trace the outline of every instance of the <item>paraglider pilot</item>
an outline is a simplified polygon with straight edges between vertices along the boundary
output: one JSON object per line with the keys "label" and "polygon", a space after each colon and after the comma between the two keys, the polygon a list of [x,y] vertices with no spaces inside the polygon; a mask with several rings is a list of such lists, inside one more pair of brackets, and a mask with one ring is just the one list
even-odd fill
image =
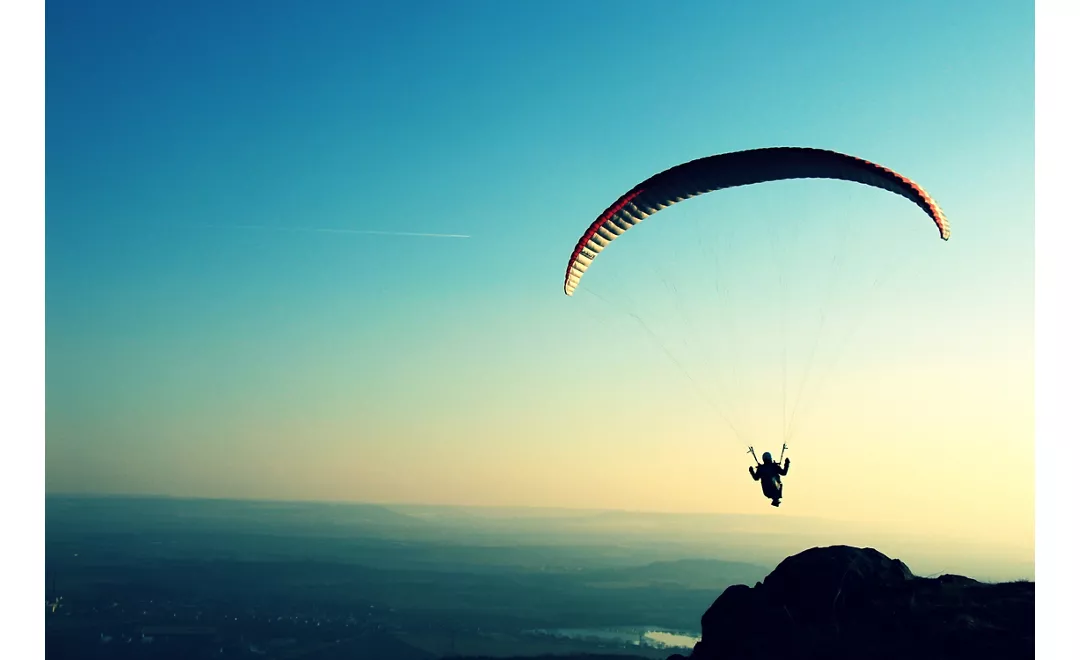
{"label": "paraglider pilot", "polygon": [[778,462],[774,462],[770,453],[766,451],[762,456],[762,463],[756,467],[751,466],[749,470],[753,480],[761,482],[762,491],[765,497],[772,499],[771,505],[778,508],[782,495],[783,486],[780,477],[787,475],[790,462],[790,458],[785,460],[782,468]]}

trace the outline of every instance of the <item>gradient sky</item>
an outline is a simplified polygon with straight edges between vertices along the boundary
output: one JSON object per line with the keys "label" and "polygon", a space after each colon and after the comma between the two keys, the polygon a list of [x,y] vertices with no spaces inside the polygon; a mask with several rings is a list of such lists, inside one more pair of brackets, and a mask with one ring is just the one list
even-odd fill
{"label": "gradient sky", "polygon": [[[784,514],[893,521],[907,530],[956,533],[1032,548],[1034,511],[1032,333],[1034,16],[1032,2],[554,2],[221,3],[204,0],[90,3],[54,0],[47,5],[47,491],[759,512],[767,503],[746,474],[745,442],[777,451],[802,368],[836,357],[793,439]],[[567,257],[587,224],[621,193],[658,170],[711,153],[782,144],[826,147],[869,158],[914,178],[936,197],[953,223],[953,239],[944,244],[918,209],[895,195],[850,184],[792,182],[719,193],[666,210],[624,237],[599,258],[572,299],[560,290]],[[464,239],[229,228],[236,225],[466,234]],[[688,366],[688,379],[632,318],[604,304],[626,300]],[[815,309],[822,300],[836,321],[813,350]],[[736,420],[737,437],[697,393],[695,382]],[[876,290],[868,283],[894,266],[900,269]],[[778,260],[768,261],[773,237],[783,240]]]}

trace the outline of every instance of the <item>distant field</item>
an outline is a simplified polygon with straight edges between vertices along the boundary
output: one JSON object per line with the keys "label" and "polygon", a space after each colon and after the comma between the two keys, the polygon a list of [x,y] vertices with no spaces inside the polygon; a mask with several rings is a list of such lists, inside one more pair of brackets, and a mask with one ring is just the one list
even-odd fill
{"label": "distant field", "polygon": [[474,546],[471,532],[377,507],[348,507],[114,499],[82,500],[72,498],[46,503],[46,593],[64,596],[64,609],[49,619],[51,633],[89,642],[103,629],[133,636],[165,626],[219,626],[218,638],[237,642],[295,636],[303,640],[290,649],[274,651],[282,657],[318,647],[335,653],[382,630],[407,644],[393,653],[463,654],[496,657],[614,651],[664,659],[670,652],[593,641],[528,635],[522,631],[537,629],[624,627],[696,630],[702,613],[728,584],[761,580],[767,567],[698,556],[683,548],[657,550],[649,544],[601,545],[594,536],[577,543],[518,543],[488,530]]}
{"label": "distant field", "polygon": [[573,654],[591,654],[603,652],[629,654],[642,658],[666,659],[673,651],[644,647],[629,649],[614,649],[589,643],[572,640],[540,638],[526,635],[519,636],[492,634],[463,634],[455,638],[452,648],[449,637],[419,634],[411,634],[401,637],[403,641],[440,657],[454,653],[458,655],[485,657],[519,657]]}

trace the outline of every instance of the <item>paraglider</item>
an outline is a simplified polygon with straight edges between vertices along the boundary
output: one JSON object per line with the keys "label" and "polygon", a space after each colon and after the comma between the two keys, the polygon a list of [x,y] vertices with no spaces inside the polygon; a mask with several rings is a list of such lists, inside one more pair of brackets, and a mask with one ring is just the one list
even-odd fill
{"label": "paraglider", "polygon": [[[566,267],[564,278],[564,293],[571,297],[585,273],[601,252],[613,241],[644,219],[671,205],[712,191],[767,182],[800,179],[832,179],[857,183],[894,193],[917,205],[934,223],[942,240],[948,240],[951,233],[948,221],[938,204],[923,188],[910,179],[882,165],[831,150],[803,147],[769,147],[719,154],[686,162],[649,177],[621,196],[593,221],[575,245]],[[749,469],[753,480],[761,482],[762,492],[777,508],[783,495],[782,477],[787,475],[791,459],[775,462],[767,451],[763,456],[764,461]],[[721,415],[735,433],[739,434],[729,419]]]}
{"label": "paraglider", "polygon": [[[783,492],[783,485],[780,477],[787,476],[791,458],[783,459],[783,450],[780,458],[784,461],[782,468],[780,462],[774,462],[770,452],[763,453],[761,462],[755,467],[751,466],[749,470],[751,477],[756,481],[760,481],[763,495],[771,501],[772,506],[779,507]],[[754,454],[752,446],[748,452]],[[787,448],[785,443],[784,450]]]}

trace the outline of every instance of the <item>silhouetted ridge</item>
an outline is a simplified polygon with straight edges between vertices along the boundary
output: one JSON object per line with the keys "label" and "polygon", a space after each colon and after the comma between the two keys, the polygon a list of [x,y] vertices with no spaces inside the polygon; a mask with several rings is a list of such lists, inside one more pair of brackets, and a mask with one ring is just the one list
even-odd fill
{"label": "silhouetted ridge", "polygon": [[[753,587],[737,584],[726,589],[702,617],[702,638],[689,657],[694,660],[866,658],[936,660],[967,658],[990,660],[1034,657],[1034,582],[987,584],[961,576],[948,575],[936,578],[915,577],[904,563],[872,549],[836,546],[810,549],[783,560],[771,574]],[[668,660],[686,660],[686,656],[674,654]]]}

